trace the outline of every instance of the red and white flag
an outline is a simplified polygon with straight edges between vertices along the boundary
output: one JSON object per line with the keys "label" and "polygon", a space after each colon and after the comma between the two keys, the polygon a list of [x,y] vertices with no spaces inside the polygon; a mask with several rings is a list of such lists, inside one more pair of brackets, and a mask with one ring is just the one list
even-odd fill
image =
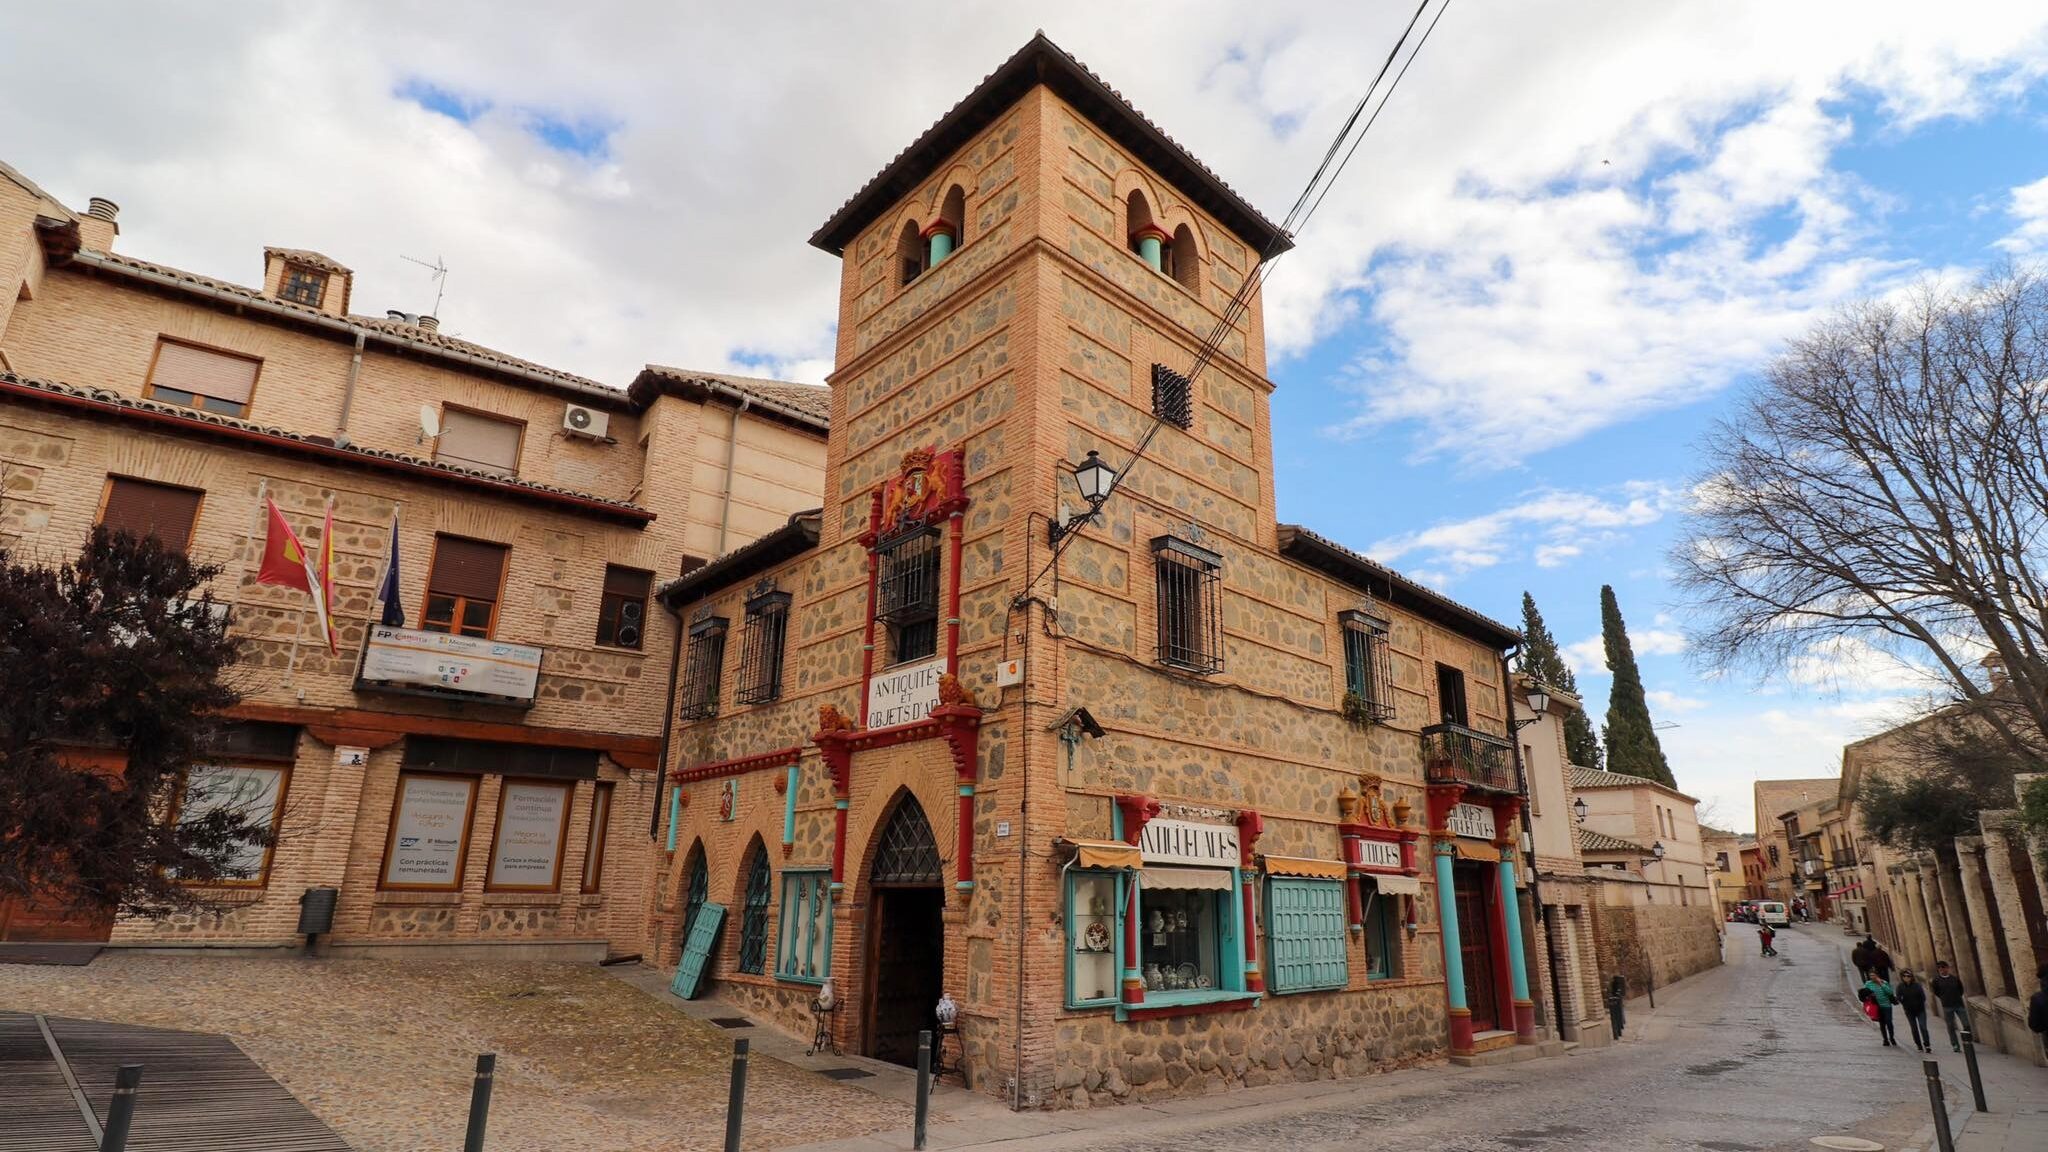
{"label": "red and white flag", "polygon": [[324,529],[321,556],[318,567],[273,500],[267,500],[268,523],[263,554],[256,577],[256,583],[296,588],[307,593],[313,600],[315,612],[332,653],[338,654],[338,637],[329,612],[331,593],[332,518],[330,504]]}

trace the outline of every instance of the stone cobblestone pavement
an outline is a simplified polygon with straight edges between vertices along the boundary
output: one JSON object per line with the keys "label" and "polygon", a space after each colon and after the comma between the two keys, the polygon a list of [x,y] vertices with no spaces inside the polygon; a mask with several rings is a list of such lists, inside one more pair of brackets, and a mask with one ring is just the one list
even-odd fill
{"label": "stone cobblestone pavement", "polygon": [[[495,1051],[499,1055],[487,1147],[493,1152],[680,1152],[721,1146],[731,1042],[723,1033],[588,965],[519,962],[209,957],[111,952],[85,967],[0,966],[0,1009],[225,1033],[356,1148],[366,1152],[413,1152],[461,1147],[476,1052]],[[750,1064],[745,1148],[766,1148],[910,1127],[909,1106],[831,1081],[773,1058],[758,1056]]]}

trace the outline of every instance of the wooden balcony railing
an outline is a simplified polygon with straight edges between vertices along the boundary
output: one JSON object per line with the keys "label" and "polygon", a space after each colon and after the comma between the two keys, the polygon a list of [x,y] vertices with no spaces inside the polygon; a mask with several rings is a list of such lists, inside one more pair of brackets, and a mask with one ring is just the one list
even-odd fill
{"label": "wooden balcony railing", "polygon": [[1512,759],[1512,745],[1504,738],[1455,724],[1445,723],[1423,728],[1421,735],[1426,781],[1436,784],[1461,784],[1495,792],[1516,793],[1520,791]]}

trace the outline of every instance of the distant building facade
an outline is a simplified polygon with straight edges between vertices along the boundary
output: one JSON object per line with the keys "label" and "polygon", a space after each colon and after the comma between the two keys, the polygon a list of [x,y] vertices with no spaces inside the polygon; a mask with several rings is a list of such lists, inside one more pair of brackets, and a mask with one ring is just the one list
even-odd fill
{"label": "distant building facade", "polygon": [[1696,814],[1696,800],[1676,789],[1648,779],[1587,768],[1573,768],[1570,777],[1575,797],[1586,801],[1587,817],[1578,827],[1580,853],[1589,879],[1595,881],[1594,925],[1603,970],[1628,973],[1638,989],[1646,979],[1663,986],[1721,963],[1722,919],[1713,897],[1709,865]]}

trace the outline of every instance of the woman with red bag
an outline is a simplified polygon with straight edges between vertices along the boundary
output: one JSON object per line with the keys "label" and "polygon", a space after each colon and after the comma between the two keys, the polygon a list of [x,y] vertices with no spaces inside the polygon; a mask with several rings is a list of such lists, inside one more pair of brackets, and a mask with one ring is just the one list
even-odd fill
{"label": "woman with red bag", "polygon": [[1864,984],[1862,991],[1868,994],[1865,1011],[1879,1026],[1883,1046],[1896,1046],[1893,1018],[1893,1009],[1896,999],[1892,986],[1873,977]]}

